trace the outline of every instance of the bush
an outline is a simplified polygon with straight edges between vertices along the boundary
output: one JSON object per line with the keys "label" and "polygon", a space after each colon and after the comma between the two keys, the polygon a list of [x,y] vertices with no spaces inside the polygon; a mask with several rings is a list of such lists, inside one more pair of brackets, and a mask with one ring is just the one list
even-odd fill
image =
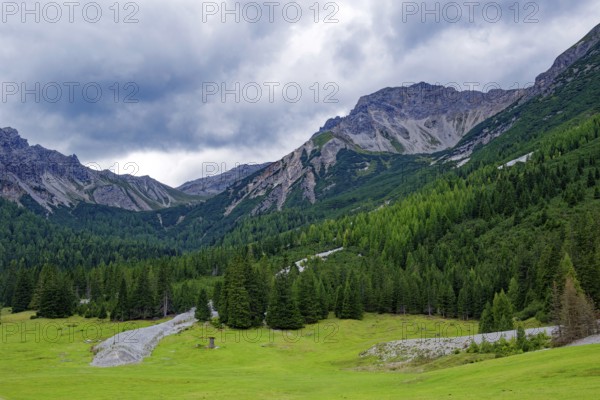
{"label": "bush", "polygon": [[516,314],[517,318],[521,320],[526,320],[535,316],[538,320],[542,321],[537,317],[540,313],[544,314],[544,303],[538,300],[534,300],[529,304],[521,311]]}
{"label": "bush", "polygon": [[479,345],[474,341],[472,341],[466,351],[468,352],[466,353],[479,353],[480,351]]}
{"label": "bush", "polygon": [[494,352],[494,346],[489,342],[484,339],[486,338],[484,338],[481,343],[479,347],[481,353],[490,353]]}
{"label": "bush", "polygon": [[545,332],[541,332],[540,334],[534,335],[529,338],[527,342],[529,351],[533,351],[542,349],[550,347],[551,343],[551,337],[546,334]]}
{"label": "bush", "polygon": [[217,329],[223,329],[223,325],[220,321],[219,318],[212,318],[210,322],[213,327]]}

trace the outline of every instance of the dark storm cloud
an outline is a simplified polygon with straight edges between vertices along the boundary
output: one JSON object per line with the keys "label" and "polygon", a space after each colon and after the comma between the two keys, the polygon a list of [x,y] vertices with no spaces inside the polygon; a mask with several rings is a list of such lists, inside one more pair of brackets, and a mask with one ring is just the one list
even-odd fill
{"label": "dark storm cloud", "polygon": [[[256,148],[273,148],[273,159],[283,156],[281,148],[291,149],[310,137],[324,121],[314,123],[315,115],[333,115],[350,110],[359,97],[381,88],[424,79],[444,83],[458,79],[497,79],[503,82],[522,82],[543,71],[563,49],[552,44],[553,37],[577,31],[567,47],[595,25],[592,12],[595,1],[582,1],[575,5],[563,0],[517,3],[518,15],[514,11],[515,0],[498,1],[504,15],[496,23],[489,20],[494,14],[481,14],[486,1],[475,9],[474,22],[469,21],[468,9],[463,2],[456,2],[463,14],[459,21],[451,21],[456,15],[446,2],[427,2],[427,10],[441,10],[438,16],[424,13],[423,2],[349,0],[337,2],[337,13],[321,1],[317,24],[310,2],[300,2],[303,17],[295,24],[284,18],[280,8],[274,12],[272,24],[265,6],[258,24],[245,21],[255,17],[251,10],[236,23],[230,14],[224,24],[222,14],[203,15],[207,2],[182,0],[165,2],[137,1],[136,23],[124,24],[123,20],[133,9],[121,9],[118,24],[110,7],[115,2],[101,1],[102,19],[95,24],[84,20],[78,13],[73,23],[64,20],[54,23],[27,21],[11,16],[0,27],[0,72],[4,89],[20,90],[9,97],[4,92],[0,112],[0,125],[12,125],[33,142],[88,158],[109,158],[135,151],[160,151]],[[251,90],[238,100],[231,94],[222,99],[220,91],[204,102],[206,82],[230,88],[258,85],[263,91],[260,101],[253,102]],[[302,87],[302,98],[296,102],[285,99],[280,87],[290,82]],[[336,85],[334,103],[324,102],[328,82]],[[272,102],[264,82],[279,82]],[[56,85],[64,90],[57,102],[53,91]],[[322,23],[329,14],[339,23]],[[67,85],[77,83],[71,99]],[[539,19],[538,23],[525,23],[524,18]],[[93,96],[98,87],[103,94],[99,99]],[[22,85],[30,91],[23,98]],[[315,84],[320,89],[316,100],[314,90]]]}

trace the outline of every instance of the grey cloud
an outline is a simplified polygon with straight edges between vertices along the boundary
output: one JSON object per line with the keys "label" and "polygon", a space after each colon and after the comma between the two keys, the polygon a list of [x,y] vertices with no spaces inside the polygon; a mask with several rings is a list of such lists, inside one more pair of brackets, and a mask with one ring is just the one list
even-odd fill
{"label": "grey cloud", "polygon": [[[279,148],[302,126],[308,139],[319,127],[319,122],[311,128],[308,124],[317,115],[352,108],[359,97],[385,86],[395,86],[411,80],[422,80],[425,69],[428,77],[449,75],[449,67],[475,74],[473,61],[456,54],[449,54],[424,68],[410,60],[411,55],[446,35],[449,41],[460,29],[490,35],[500,26],[515,39],[521,31],[536,35],[528,41],[550,40],[547,35],[569,17],[581,15],[582,20],[590,20],[588,11],[595,2],[588,0],[574,5],[567,1],[539,2],[539,24],[532,27],[503,18],[496,26],[480,20],[475,23],[422,22],[418,16],[403,20],[403,3],[390,0],[375,3],[364,0],[339,1],[340,22],[331,26],[315,25],[305,3],[302,21],[292,25],[278,18],[277,23],[269,23],[264,15],[258,24],[238,23],[222,24],[216,17],[202,23],[201,2],[181,0],[172,2],[140,1],[139,24],[113,24],[108,18],[96,25],[78,21],[73,24],[4,24],[0,26],[0,52],[4,61],[0,67],[3,82],[25,82],[29,87],[36,82],[62,82],[97,83],[103,90],[103,100],[93,104],[78,96],[74,102],[21,101],[15,96],[1,106],[0,115],[1,126],[12,125],[33,142],[75,153],[86,159],[115,157],[131,151],[151,151],[267,147]],[[254,105],[246,101],[204,104],[202,100],[202,82],[263,82],[271,79],[295,81],[303,86],[303,99],[295,104],[278,99],[272,104],[264,100]],[[540,71],[540,54],[517,49],[520,43],[515,43],[515,60],[502,53],[504,69],[496,71],[499,80],[520,82]],[[317,80],[321,85],[332,80],[340,86],[337,105],[312,101],[310,87]],[[302,38],[314,29],[329,29],[321,43]],[[132,92],[123,87],[131,81],[140,89],[131,97],[137,103],[124,103],[124,97]],[[362,16],[352,22],[344,21],[344,11],[359,10]],[[552,49],[543,54],[549,59],[555,57],[563,48]],[[111,89],[117,82],[120,98],[115,103]],[[505,10],[515,1],[499,1]]]}

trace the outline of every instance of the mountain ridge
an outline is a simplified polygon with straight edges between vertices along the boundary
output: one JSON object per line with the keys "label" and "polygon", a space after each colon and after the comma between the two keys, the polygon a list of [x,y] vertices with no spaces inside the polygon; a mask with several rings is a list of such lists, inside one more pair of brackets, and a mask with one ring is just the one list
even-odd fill
{"label": "mountain ridge", "polygon": [[[10,127],[1,131],[0,173],[2,196],[18,202],[22,195],[28,195],[48,210],[61,205],[69,207],[80,201],[117,207],[135,211],[154,210],[192,204],[211,198],[215,200],[208,209],[229,217],[243,202],[251,206],[242,208],[251,216],[283,209],[291,198],[309,205],[324,199],[333,190],[349,183],[331,178],[332,171],[354,169],[354,174],[368,174],[377,169],[376,161],[359,161],[353,165],[337,165],[339,156],[344,152],[366,157],[379,154],[391,156],[434,155],[434,161],[453,161],[463,165],[477,146],[485,145],[511,128],[520,116],[493,124],[496,115],[515,109],[538,96],[548,96],[563,83],[559,78],[569,67],[586,56],[600,41],[600,24],[583,38],[556,58],[550,69],[538,75],[532,88],[519,90],[463,91],[423,82],[406,87],[389,87],[361,97],[347,116],[331,118],[305,143],[276,162],[252,166],[243,166],[214,177],[206,177],[188,182],[175,189],[148,177],[119,176],[107,171],[93,171],[82,166],[76,156],[66,156],[38,145],[32,147]],[[10,160],[7,149],[20,156]],[[26,156],[27,151],[35,156]]]}
{"label": "mountain ridge", "polygon": [[208,176],[194,180],[186,182],[178,187],[176,189],[188,194],[206,197],[211,197],[220,194],[233,184],[249,176],[271,164],[268,161],[267,163],[257,164],[243,164],[229,170],[220,174]]}
{"label": "mountain ridge", "polygon": [[59,206],[71,207],[81,201],[121,208],[133,211],[144,211],[153,210],[197,202],[197,198],[178,191],[147,176],[118,175],[108,170],[98,171],[83,166],[75,155],[66,156],[54,150],[50,150],[38,145],[30,146],[27,140],[21,137],[16,129],[9,128],[0,129],[0,180],[2,197],[19,203],[22,197],[27,195],[49,212]]}
{"label": "mountain ridge", "polygon": [[253,216],[273,209],[281,210],[293,191],[300,187],[302,199],[313,205],[320,199],[315,190],[319,181],[336,162],[337,156],[343,149],[359,153],[418,154],[430,154],[448,151],[438,160],[447,161],[466,162],[477,145],[485,145],[508,130],[516,121],[508,121],[491,131],[486,131],[474,138],[465,141],[475,129],[503,111],[525,103],[540,95],[548,96],[558,84],[557,80],[568,68],[588,54],[600,41],[600,25],[596,25],[583,39],[559,55],[548,70],[538,75],[535,85],[529,89],[509,90],[495,89],[486,93],[471,91],[458,92],[454,88],[428,84],[423,82],[408,87],[386,88],[366,96],[362,96],[348,116],[331,118],[303,145],[274,163],[245,185],[237,187],[225,210],[226,217],[244,201],[260,199],[251,212]]}

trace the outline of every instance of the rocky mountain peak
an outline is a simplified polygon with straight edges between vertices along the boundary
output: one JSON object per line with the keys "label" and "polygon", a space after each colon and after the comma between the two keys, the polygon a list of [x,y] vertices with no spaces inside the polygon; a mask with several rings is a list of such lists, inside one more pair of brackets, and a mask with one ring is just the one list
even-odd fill
{"label": "rocky mountain peak", "polygon": [[191,195],[195,195],[205,197],[210,197],[215,196],[223,192],[228,188],[258,171],[267,167],[271,163],[265,163],[261,164],[243,164],[217,175],[208,176],[185,183],[177,189]]}
{"label": "rocky mountain peak", "polygon": [[50,212],[56,206],[73,206],[80,202],[94,203],[136,211],[157,209],[196,202],[200,199],[178,191],[160,183],[149,177],[139,177],[127,175],[117,175],[109,171],[96,171],[83,166],[75,155],[66,156],[56,151],[47,149],[39,145],[29,146],[28,141],[20,137],[17,131],[11,128],[0,129],[0,195],[19,203],[23,196],[28,196]]}
{"label": "rocky mountain peak", "polygon": [[472,139],[465,145],[459,143],[474,127],[511,106],[524,103],[539,93],[551,91],[559,82],[564,71],[591,51],[600,41],[600,24],[580,41],[557,58],[552,68],[539,76],[534,87],[530,89],[510,90],[495,89],[485,92],[470,90],[459,91],[455,88],[422,82],[407,86],[385,88],[359,99],[356,105],[347,116],[329,119],[309,141],[279,161],[275,162],[232,194],[226,214],[230,213],[245,200],[252,200],[257,204],[251,212],[262,213],[274,208],[281,209],[293,191],[298,191],[301,198],[311,203],[319,201],[319,193],[330,189],[319,188],[319,183],[327,180],[328,172],[338,161],[337,156],[342,150],[375,154],[430,154],[453,148],[459,153],[451,160],[461,160],[468,157],[477,144],[485,144],[508,129],[510,124]]}
{"label": "rocky mountain peak", "polygon": [[6,151],[10,150],[23,149],[29,147],[28,140],[21,138],[17,130],[7,127],[0,129],[0,147]]}
{"label": "rocky mountain peak", "polygon": [[555,79],[575,62],[584,56],[595,46],[600,42],[600,23],[590,31],[584,38],[557,57],[549,70],[536,77],[535,84],[529,97],[548,91],[551,85]]}
{"label": "rocky mountain peak", "polygon": [[433,85],[422,82],[409,86],[386,88],[369,95],[361,97],[354,108],[347,117],[330,120],[324,125],[337,137],[342,138],[363,151],[405,154],[432,153],[452,147],[471,129],[477,124],[501,111],[525,94],[524,90],[496,90],[485,93],[473,90],[459,91],[452,87]]}

